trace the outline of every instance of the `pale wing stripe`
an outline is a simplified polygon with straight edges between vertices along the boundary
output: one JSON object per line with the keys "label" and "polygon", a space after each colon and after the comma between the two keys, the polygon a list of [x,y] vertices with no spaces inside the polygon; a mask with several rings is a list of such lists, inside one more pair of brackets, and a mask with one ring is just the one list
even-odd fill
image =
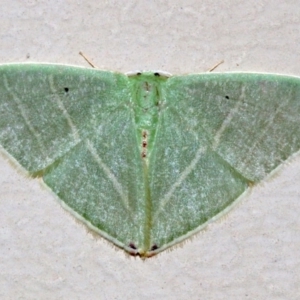
{"label": "pale wing stripe", "polygon": [[119,194],[121,199],[124,204],[126,209],[129,211],[129,203],[128,198],[123,190],[121,185],[118,181],[117,179],[106,164],[105,164],[97,153],[97,152],[92,143],[91,143],[88,139],[86,143],[88,149],[98,164],[103,170],[107,176],[111,181],[115,189],[118,193]]}
{"label": "pale wing stripe", "polygon": [[241,91],[241,95],[239,98],[239,99],[233,108],[232,108],[219,129],[216,133],[214,137],[214,141],[212,147],[213,150],[215,151],[218,146],[220,142],[221,137],[223,133],[231,122],[233,118],[238,111],[240,106],[243,102],[242,99],[244,99],[245,90],[244,86]]}
{"label": "pale wing stripe", "polygon": [[40,134],[35,130],[30,121],[30,119],[26,113],[26,110],[24,109],[20,100],[17,96],[11,89],[9,86],[7,79],[7,78],[4,74],[4,85],[7,91],[11,94],[13,99],[17,105],[18,108],[24,120],[30,131],[36,139],[43,155],[43,157],[48,157],[44,155],[44,152],[46,148],[43,142],[42,141]]}
{"label": "pale wing stripe", "polygon": [[166,193],[161,202],[161,204],[158,209],[153,218],[153,221],[157,218],[159,214],[165,206],[171,199],[172,196],[177,188],[183,183],[186,178],[193,170],[199,161],[203,153],[205,153],[207,149],[203,147],[200,147],[197,151],[195,156],[193,160],[191,162],[185,169],[177,180],[171,187],[167,193]]}
{"label": "pale wing stripe", "polygon": [[264,129],[260,131],[261,133],[257,139],[247,151],[247,156],[242,159],[242,161],[241,165],[244,167],[248,164],[251,159],[251,161],[254,160],[250,157],[252,157],[252,153],[257,146],[259,144],[260,144],[265,135],[268,133],[270,127],[274,126],[274,120],[279,113],[282,112],[281,108],[287,104],[283,102],[279,105],[277,111],[274,115],[270,115],[270,117],[267,122]]}
{"label": "pale wing stripe", "polygon": [[76,143],[80,142],[80,137],[78,131],[69,114],[59,96],[59,94],[55,88],[54,82],[53,80],[53,76],[49,76],[50,89],[55,96],[55,101],[56,99],[59,108],[62,112],[64,116],[67,120],[69,126],[70,126],[74,139]]}

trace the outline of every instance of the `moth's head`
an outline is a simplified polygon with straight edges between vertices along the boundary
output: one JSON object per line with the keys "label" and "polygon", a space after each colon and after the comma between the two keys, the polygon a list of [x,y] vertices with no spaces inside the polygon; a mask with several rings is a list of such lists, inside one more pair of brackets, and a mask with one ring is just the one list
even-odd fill
{"label": "moth's head", "polygon": [[166,79],[172,76],[172,74],[164,71],[131,71],[126,73],[126,75],[129,77],[138,77],[150,79],[153,78],[162,78]]}

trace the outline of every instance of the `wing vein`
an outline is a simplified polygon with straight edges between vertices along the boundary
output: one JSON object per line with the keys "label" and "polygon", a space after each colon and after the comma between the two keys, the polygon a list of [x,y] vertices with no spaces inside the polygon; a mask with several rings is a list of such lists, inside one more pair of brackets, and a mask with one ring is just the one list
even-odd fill
{"label": "wing vein", "polygon": [[212,149],[215,151],[219,144],[223,133],[231,122],[233,118],[236,114],[238,111],[240,107],[243,102],[242,99],[244,99],[245,92],[245,88],[243,87],[241,91],[241,96],[240,94],[239,100],[230,111],[224,120],[218,131],[216,133],[214,137],[213,146],[212,144]]}
{"label": "wing vein", "polygon": [[87,140],[86,144],[89,151],[99,166],[104,172],[110,180],[112,183],[115,189],[119,195],[124,205],[128,212],[130,210],[129,205],[128,197],[126,195],[125,197],[125,192],[124,192],[122,187],[115,176],[109,168],[102,160],[98,154],[96,150],[91,141]]}
{"label": "wing vein", "polygon": [[50,76],[49,79],[50,88],[54,95],[55,95],[55,99],[57,103],[60,110],[62,111],[63,115],[66,119],[68,124],[71,129],[75,141],[77,144],[80,140],[79,132],[72,120],[72,119],[68,112],[63,103],[58,95],[59,95],[55,87],[53,79],[53,76]]}
{"label": "wing vein", "polygon": [[260,134],[256,140],[247,151],[246,156],[241,159],[241,164],[243,167],[244,169],[249,163],[249,161],[251,161],[252,154],[255,150],[256,147],[257,149],[257,145],[261,144],[265,137],[269,131],[270,127],[274,127],[274,120],[279,114],[283,112],[284,111],[280,109],[286,105],[286,103],[282,102],[278,107],[276,112],[274,115],[270,115],[270,117],[267,121],[264,128],[260,130]]}
{"label": "wing vein", "polygon": [[44,154],[46,148],[43,142],[42,142],[40,134],[36,131],[32,124],[31,125],[30,119],[26,112],[26,110],[21,103],[20,99],[17,96],[11,89],[8,82],[7,78],[4,74],[4,85],[6,89],[11,95],[19,110],[25,122],[25,123],[29,129],[29,130],[33,135],[36,139],[43,155],[43,157],[47,157]]}
{"label": "wing vein", "polygon": [[190,173],[191,173],[202,156],[202,154],[206,152],[207,148],[201,146],[197,151],[194,158],[192,159],[190,163],[184,170],[176,181],[170,188],[163,198],[159,207],[153,218],[154,221],[157,218],[159,214],[162,210],[169,202],[176,189],[180,186]]}

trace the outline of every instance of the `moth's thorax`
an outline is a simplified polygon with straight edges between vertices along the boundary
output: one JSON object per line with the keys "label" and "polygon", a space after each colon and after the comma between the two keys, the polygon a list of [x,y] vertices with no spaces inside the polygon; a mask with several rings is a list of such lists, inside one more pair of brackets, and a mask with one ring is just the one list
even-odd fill
{"label": "moth's thorax", "polygon": [[158,73],[139,73],[129,77],[131,84],[131,93],[134,106],[135,119],[137,130],[137,135],[141,150],[141,156],[146,159],[149,158],[152,148],[154,138],[159,118],[159,115],[163,101],[163,87],[167,79],[167,76],[162,76]]}

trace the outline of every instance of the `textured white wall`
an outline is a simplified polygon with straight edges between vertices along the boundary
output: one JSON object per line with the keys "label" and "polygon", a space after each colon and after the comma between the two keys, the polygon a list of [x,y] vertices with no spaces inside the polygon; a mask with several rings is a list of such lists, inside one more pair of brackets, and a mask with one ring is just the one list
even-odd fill
{"label": "textured white wall", "polygon": [[[126,256],[121,250],[117,251],[104,240],[93,235],[62,208],[52,195],[35,180],[28,179],[1,156],[0,165],[0,299],[217,299],[300,299],[300,261],[300,157],[296,158],[277,175],[253,190],[251,195],[243,200],[237,208],[183,245],[146,261]],[[230,0],[221,1],[198,0],[138,1],[131,0],[117,1],[70,1],[1,0],[0,21],[0,63],[11,62],[44,62],[88,65],[78,54],[80,50],[87,54],[99,68],[124,72],[135,70],[164,70],[176,74],[203,72],[222,59],[226,61],[217,71],[252,71],[285,73],[300,76],[300,1],[248,1]]]}

